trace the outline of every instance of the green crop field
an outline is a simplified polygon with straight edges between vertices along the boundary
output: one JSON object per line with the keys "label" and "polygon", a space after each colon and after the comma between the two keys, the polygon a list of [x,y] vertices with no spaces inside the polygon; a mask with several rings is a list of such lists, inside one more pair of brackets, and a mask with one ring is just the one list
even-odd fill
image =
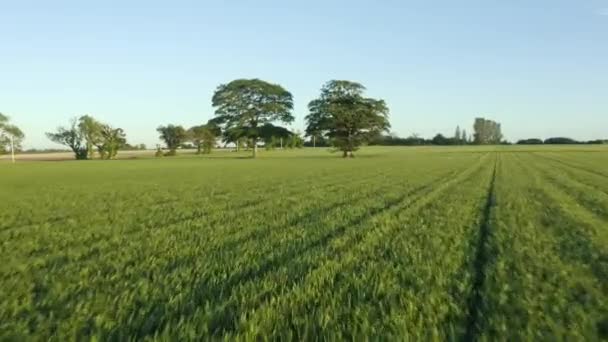
{"label": "green crop field", "polygon": [[211,339],[334,340],[390,339],[405,340],[608,340],[608,149],[600,147],[540,147],[368,148],[363,148],[356,158],[345,160],[322,149],[262,152],[256,161],[236,153],[217,152],[207,157],[146,158],[135,160],[0,163],[0,340],[207,340]]}

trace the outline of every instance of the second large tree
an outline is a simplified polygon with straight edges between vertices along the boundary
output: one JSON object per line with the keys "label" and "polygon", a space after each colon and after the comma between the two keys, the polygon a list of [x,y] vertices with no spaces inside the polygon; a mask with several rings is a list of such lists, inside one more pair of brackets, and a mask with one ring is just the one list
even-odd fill
{"label": "second large tree", "polygon": [[264,125],[279,121],[285,123],[291,123],[294,119],[291,113],[293,108],[293,95],[279,85],[270,83],[257,79],[239,79],[226,84],[219,85],[211,102],[216,109],[214,121],[224,126],[225,131],[239,131],[240,135],[249,139],[253,147],[253,156],[255,159],[257,152],[257,143],[262,134],[261,130]]}
{"label": "second large tree", "polygon": [[332,80],[325,84],[321,90],[320,98],[314,100],[309,103],[310,114],[306,117],[307,126],[306,131],[307,136],[324,136],[330,139],[335,147],[343,152],[344,157],[353,157],[353,151],[357,150],[359,146],[383,131],[387,131],[391,127],[388,120],[389,110],[385,101],[364,97],[365,87],[359,83],[340,80]]}

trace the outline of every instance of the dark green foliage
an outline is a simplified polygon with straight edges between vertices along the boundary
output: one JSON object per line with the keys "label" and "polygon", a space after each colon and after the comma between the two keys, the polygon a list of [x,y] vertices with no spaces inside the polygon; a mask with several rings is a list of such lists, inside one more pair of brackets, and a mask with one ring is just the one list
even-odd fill
{"label": "dark green foliage", "polygon": [[253,158],[257,152],[257,143],[262,136],[262,127],[277,121],[285,123],[291,123],[294,119],[291,113],[293,106],[293,96],[281,86],[257,79],[238,79],[227,84],[223,84],[218,87],[212,99],[212,104],[216,109],[213,122],[223,127],[225,133],[224,141],[236,142],[242,138],[247,138],[253,150]]}
{"label": "dark green foliage", "polygon": [[77,119],[73,119],[69,128],[59,127],[56,132],[45,133],[49,139],[57,143],[68,146],[75,154],[76,159],[82,160],[85,159],[92,159],[94,156],[94,147],[96,147],[101,159],[111,159],[115,158],[119,150],[123,148],[126,144],[126,136],[124,131],[120,128],[114,128],[109,125],[100,122],[88,115],[84,115]]}
{"label": "dark green foliage", "polygon": [[552,137],[554,138],[549,138],[544,141],[544,144],[579,144],[579,142],[573,139],[565,137]]}
{"label": "dark green foliage", "polygon": [[[98,146],[103,144],[102,140],[101,130],[102,132],[102,124],[90,115],[83,115],[78,120],[78,128],[84,141],[85,147],[88,154],[86,159],[93,159],[94,155],[94,146]],[[103,160],[103,154],[102,157]]]}
{"label": "dark green foliage", "polygon": [[353,153],[363,144],[368,142],[380,133],[389,129],[390,125],[388,120],[389,110],[384,101],[364,97],[365,87],[359,83],[340,80],[331,80],[322,87],[320,97],[310,102],[308,106],[310,112],[306,117],[307,126],[306,131],[306,136],[323,136],[330,140],[337,149],[343,152],[344,157],[353,157]]}
{"label": "dark green foliage", "polygon": [[121,128],[113,128],[108,125],[101,125],[99,132],[100,137],[96,144],[101,159],[113,159],[117,156],[118,151],[124,147],[126,143],[126,135]]}
{"label": "dark green foliage", "polygon": [[197,150],[197,154],[209,154],[212,150],[216,143],[217,138],[221,135],[221,130],[219,126],[212,122],[208,122],[206,125],[202,125],[191,127],[188,131],[188,138],[193,144]]}
{"label": "dark green foliage", "polygon": [[159,138],[164,141],[169,151],[166,155],[171,156],[176,155],[176,149],[187,140],[188,135],[185,129],[182,126],[170,124],[166,126],[161,126],[156,129],[160,134]]}
{"label": "dark green foliage", "polygon": [[71,125],[67,128],[61,127],[57,128],[57,132],[47,132],[46,134],[49,139],[54,142],[60,144],[68,146],[74,153],[77,160],[81,160],[88,159],[89,155],[89,151],[87,147],[86,140],[81,128],[78,124],[76,119],[73,119]]}
{"label": "dark green foliage", "polygon": [[457,140],[453,138],[448,138],[444,136],[441,134],[437,134],[431,141],[432,144],[435,145],[457,145],[459,144]]}
{"label": "dark green foliage", "polygon": [[529,139],[523,139],[518,141],[517,144],[520,145],[539,145],[543,144],[543,140],[536,138],[531,138]]}

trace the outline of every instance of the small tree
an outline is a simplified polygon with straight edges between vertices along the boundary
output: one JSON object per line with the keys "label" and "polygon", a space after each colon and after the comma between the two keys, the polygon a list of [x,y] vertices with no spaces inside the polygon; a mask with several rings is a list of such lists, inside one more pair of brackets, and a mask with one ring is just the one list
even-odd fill
{"label": "small tree", "polygon": [[304,140],[301,135],[300,133],[296,132],[297,133],[292,133],[288,139],[286,146],[291,149],[296,148],[302,148],[304,144]]}
{"label": "small tree", "polygon": [[0,154],[7,152],[10,150],[14,157],[14,151],[21,149],[21,144],[25,136],[24,134],[17,126],[9,124],[9,118],[1,113],[0,114]]}
{"label": "small tree", "polygon": [[108,125],[102,125],[99,131],[100,137],[97,144],[98,152],[100,155],[101,159],[114,159],[116,156],[119,150],[123,148],[126,144],[126,135],[120,127],[115,129]]}
{"label": "small tree", "polygon": [[223,125],[226,132],[231,132],[232,137],[237,140],[243,137],[247,137],[253,149],[253,157],[257,157],[257,143],[261,136],[261,127],[276,121],[291,123],[294,119],[291,113],[293,106],[293,96],[280,85],[270,83],[257,79],[238,79],[227,84],[223,84],[218,87],[212,99],[212,104],[216,109],[214,122]]}
{"label": "small tree", "polygon": [[377,136],[379,132],[386,131],[391,127],[388,121],[389,110],[384,101],[363,97],[365,87],[359,83],[348,81],[340,81],[332,80],[322,87],[320,97],[310,102],[308,106],[310,114],[306,116],[307,125],[306,133],[309,137],[318,134],[322,134],[332,141],[333,145],[343,152],[343,157],[353,157],[353,153],[362,144]]}
{"label": "small tree", "polygon": [[455,134],[453,139],[454,139],[455,144],[460,145],[462,143],[461,136],[461,131],[459,126],[458,125],[455,131]]}
{"label": "small tree", "polygon": [[176,155],[176,151],[179,146],[186,141],[188,136],[186,130],[182,126],[178,126],[170,124],[166,126],[161,126],[156,129],[160,134],[160,139],[164,141],[169,151],[167,155],[171,156]]}
{"label": "small tree", "polygon": [[89,154],[85,140],[84,135],[79,126],[76,119],[73,119],[70,126],[67,128],[61,127],[57,128],[57,132],[47,132],[46,134],[49,139],[54,142],[60,144],[68,146],[74,153],[77,160],[84,160],[88,158]]}
{"label": "small tree", "polygon": [[97,145],[103,144],[101,133],[104,125],[89,115],[83,115],[78,120],[78,128],[80,131],[84,140],[88,154],[88,159],[93,159],[94,155],[94,146],[99,146]]}
{"label": "small tree", "polygon": [[221,129],[216,125],[212,122],[208,122],[206,125],[192,126],[188,131],[188,136],[190,140],[194,145],[197,149],[197,154],[205,153],[206,154],[211,153],[211,151],[215,145],[217,138],[221,133]]}

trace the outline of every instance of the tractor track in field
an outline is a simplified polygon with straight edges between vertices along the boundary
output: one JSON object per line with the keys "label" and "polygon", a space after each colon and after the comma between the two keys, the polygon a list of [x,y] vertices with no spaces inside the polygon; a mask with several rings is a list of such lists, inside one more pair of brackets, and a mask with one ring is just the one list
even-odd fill
{"label": "tractor track in field", "polygon": [[[383,206],[371,209],[365,213],[352,218],[346,222],[319,236],[315,237],[310,241],[299,245],[264,260],[255,267],[246,269],[230,274],[223,282],[215,284],[206,279],[200,279],[198,284],[192,287],[191,300],[196,303],[204,303],[206,299],[210,299],[218,305],[218,311],[214,312],[214,318],[209,323],[209,330],[215,337],[235,330],[233,315],[240,311],[230,303],[222,304],[222,300],[228,299],[241,285],[261,281],[273,272],[280,268],[288,265],[299,256],[306,254],[342,236],[349,227],[360,226],[375,216],[401,208],[405,210],[418,208],[417,204],[424,202],[428,196],[437,195],[458,182],[463,175],[469,174],[477,169],[481,169],[483,164],[479,163],[474,166],[460,171],[455,175],[445,175],[428,183],[412,189],[398,198],[387,201]],[[304,281],[305,277],[295,275],[291,277],[289,288]],[[356,239],[355,244],[347,244],[340,254],[352,249],[361,242]],[[259,298],[259,303],[256,307],[261,306],[272,293],[268,292]],[[316,268],[315,264],[311,264],[310,271]],[[403,202],[408,198],[412,198],[412,201]]]}
{"label": "tractor track in field", "polygon": [[[541,178],[547,181],[554,188],[561,189],[560,191],[584,208],[592,215],[596,216],[599,219],[608,222],[608,206],[604,205],[608,202],[608,193],[605,192],[590,185],[567,176],[564,181],[550,171],[542,168],[538,165],[533,165],[532,167],[537,170]],[[583,190],[577,188],[571,184],[567,184],[567,182],[573,183],[583,187],[588,191],[595,191],[599,194],[603,195],[604,200],[594,200],[584,197],[585,194]]]}
{"label": "tractor track in field", "polygon": [[[381,208],[375,208],[365,214],[355,218],[349,222],[341,225],[320,239],[316,241],[311,242],[305,252],[311,251],[310,250],[327,244],[343,235],[348,227],[359,226],[375,216],[391,212],[395,210],[415,212],[427,203],[429,199],[434,198],[456,184],[461,177],[475,173],[483,168],[483,164],[476,164],[475,166],[462,170],[451,177],[447,176],[413,189],[403,196],[398,199],[392,200],[388,202]],[[217,317],[224,317],[211,324],[211,329],[216,336],[224,334],[228,332],[236,332],[236,327],[230,325],[231,320],[225,318],[233,313],[238,311],[236,307],[227,306],[223,309]],[[360,236],[356,235],[348,238],[351,243],[346,244],[341,248],[333,252],[333,256],[329,258],[336,258],[354,249],[369,239],[372,233],[370,230],[365,230]],[[320,268],[318,265],[312,264],[305,277],[296,277],[289,282],[289,287],[293,288],[304,283],[310,273],[311,272]],[[262,306],[265,301],[269,298],[270,294],[261,297],[259,303],[255,308]],[[247,282],[259,279],[259,275],[253,275],[255,277],[246,279]],[[262,276],[269,273],[278,267],[274,267],[265,271]],[[302,253],[296,253],[290,260],[294,259]],[[408,198],[413,197],[411,201],[403,202]],[[234,291],[234,287],[229,289],[230,293]],[[394,231],[393,230],[396,226],[389,230]],[[320,256],[324,258],[328,256]]]}
{"label": "tractor track in field", "polygon": [[608,174],[605,174],[601,172],[581,166],[573,164],[574,163],[567,162],[560,159],[547,156],[540,153],[534,153],[533,151],[533,154],[542,158],[546,160],[552,161],[565,166],[569,167],[569,168],[593,174],[597,176],[608,178]]}
{"label": "tractor track in field", "polygon": [[[536,186],[532,196],[537,203],[543,203],[543,207],[556,213],[544,219],[543,224],[550,228],[560,247],[556,250],[556,254],[566,263],[589,265],[589,269],[598,282],[605,283],[604,279],[608,276],[608,254],[601,248],[606,244],[598,241],[600,239],[594,227],[606,226],[599,215],[583,205],[579,205],[581,212],[572,212],[563,206],[564,202],[573,204],[579,201],[575,196],[560,189],[559,184],[548,182],[549,188]],[[520,165],[532,173],[536,171],[540,180],[546,180],[546,174],[537,166],[531,166],[519,160]],[[560,200],[562,195],[564,199]]]}
{"label": "tractor track in field", "polygon": [[480,333],[483,329],[484,321],[483,316],[484,312],[483,303],[483,292],[486,276],[486,269],[489,262],[489,258],[487,245],[491,234],[491,218],[492,210],[496,205],[495,183],[498,166],[498,160],[496,158],[492,175],[488,189],[485,206],[482,212],[482,217],[481,224],[479,228],[479,237],[477,242],[476,253],[474,261],[474,269],[472,289],[472,294],[468,301],[468,314],[465,333],[462,340],[465,341],[476,341]]}

